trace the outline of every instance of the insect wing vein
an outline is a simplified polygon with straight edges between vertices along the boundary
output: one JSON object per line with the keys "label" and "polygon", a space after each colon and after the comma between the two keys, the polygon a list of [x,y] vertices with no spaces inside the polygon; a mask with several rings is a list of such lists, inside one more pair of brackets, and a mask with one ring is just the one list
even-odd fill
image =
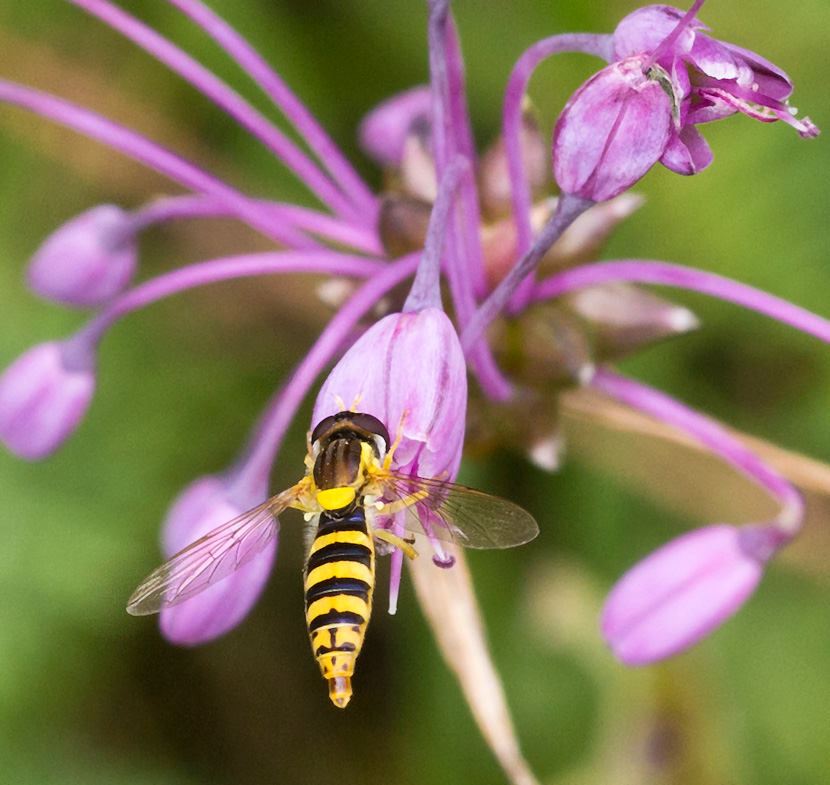
{"label": "insect wing vein", "polygon": [[510,501],[446,481],[410,476],[391,472],[381,480],[384,487],[383,501],[390,502],[418,497],[405,509],[404,528],[417,534],[424,534],[474,549],[500,549],[521,545],[535,538],[539,531],[536,521],[527,511]]}
{"label": "insect wing vein", "polygon": [[226,577],[258,555],[274,537],[278,530],[278,515],[300,495],[296,486],[239,516],[221,525],[177,554],[150,574],[135,591],[128,602],[127,611],[133,615],[148,615],[184,602]]}

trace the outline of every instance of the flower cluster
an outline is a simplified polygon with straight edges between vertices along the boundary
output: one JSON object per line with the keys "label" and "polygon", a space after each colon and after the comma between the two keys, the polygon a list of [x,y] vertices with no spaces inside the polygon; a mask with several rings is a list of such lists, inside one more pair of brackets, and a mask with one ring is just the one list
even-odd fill
{"label": "flower cluster", "polygon": [[[480,158],[474,149],[459,41],[447,0],[429,0],[429,83],[390,99],[367,117],[359,133],[363,148],[389,173],[387,191],[374,194],[306,108],[245,40],[199,0],[169,0],[241,65],[304,141],[307,152],[209,70],[108,0],[69,0],[149,52],[227,113],[302,181],[319,205],[313,208],[253,198],[130,129],[57,97],[0,78],[0,98],[100,141],[168,176],[187,191],[129,211],[109,204],[95,207],[56,230],[29,262],[28,283],[40,297],[95,313],[73,336],[34,347],[8,366],[0,379],[0,437],[12,453],[36,460],[53,453],[79,427],[94,395],[97,346],[111,327],[131,312],[190,288],[246,276],[318,273],[353,282],[332,319],[266,407],[238,460],[223,472],[195,480],[172,505],[161,538],[167,557],[267,497],[270,467],[300,404],[332,361],[339,360],[319,390],[311,426],[354,400],[393,430],[404,421],[395,467],[400,472],[453,479],[459,469],[468,421],[477,439],[504,438],[525,448],[530,459],[550,469],[558,464],[557,397],[566,388],[586,386],[685,433],[759,485],[781,506],[775,518],[748,526],[716,524],[678,538],[636,565],[612,590],[602,616],[602,632],[614,653],[627,664],[650,663],[680,651],[715,629],[752,594],[769,559],[798,533],[804,514],[800,495],[785,479],[713,420],[614,370],[612,363],[659,339],[687,332],[698,324],[693,314],[641,288],[649,283],[691,290],[744,306],[830,343],[830,322],[777,298],[708,272],[653,260],[593,261],[605,236],[640,204],[628,191],[657,162],[680,174],[693,175],[711,164],[713,155],[697,126],[741,112],[766,123],[781,119],[807,138],[819,132],[808,119],[797,120],[787,102],[793,83],[782,70],[753,53],[713,38],[696,16],[703,0],[686,12],[661,4],[635,10],[609,35],[560,35],[540,41],[519,58],[505,90],[502,137]],[[140,232],[167,221],[210,217],[237,218],[274,242],[274,250],[202,261],[135,284]],[[161,613],[162,632],[173,642],[196,645],[234,627],[255,603],[277,554],[274,540],[260,556],[190,601]],[[531,73],[547,56],[573,51],[593,54],[607,63],[568,100],[552,131],[552,167],[547,161],[550,144],[529,110],[525,93]],[[371,324],[374,307],[407,279],[413,279],[409,295],[394,312]],[[392,578],[393,610],[401,568],[401,551],[394,551]],[[444,312],[439,279],[445,277],[454,319]],[[467,418],[467,371],[476,382],[472,407]]]}

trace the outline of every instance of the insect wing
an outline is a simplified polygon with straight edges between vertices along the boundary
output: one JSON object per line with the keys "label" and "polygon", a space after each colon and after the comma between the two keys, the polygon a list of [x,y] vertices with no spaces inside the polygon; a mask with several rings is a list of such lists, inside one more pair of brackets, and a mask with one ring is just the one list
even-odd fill
{"label": "insect wing", "polygon": [[150,574],[135,591],[128,601],[127,610],[131,615],[148,615],[188,600],[229,575],[258,555],[275,536],[278,530],[277,516],[299,496],[299,486],[295,486],[215,529],[177,554]]}
{"label": "insect wing", "polygon": [[390,472],[381,481],[385,490],[381,501],[385,503],[416,498],[405,509],[403,520],[404,528],[417,534],[433,535],[438,539],[452,542],[472,549],[501,549],[521,545],[535,538],[540,530],[532,515],[513,502],[450,482],[397,474]]}

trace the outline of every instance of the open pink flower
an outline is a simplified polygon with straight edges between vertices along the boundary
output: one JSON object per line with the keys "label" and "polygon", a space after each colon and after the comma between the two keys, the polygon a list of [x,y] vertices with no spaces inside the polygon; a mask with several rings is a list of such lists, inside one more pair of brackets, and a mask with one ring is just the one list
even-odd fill
{"label": "open pink flower", "polygon": [[553,144],[555,178],[563,192],[598,202],[610,199],[633,185],[658,161],[676,173],[690,175],[703,171],[712,161],[712,152],[695,126],[740,112],[767,123],[779,119],[793,126],[804,139],[818,135],[818,128],[807,118],[798,121],[786,100],[792,92],[792,81],[781,69],[754,53],[717,40],[700,31],[706,28],[692,15],[699,2],[687,13],[669,6],[656,5],[638,9],[620,22],[613,36],[615,61],[591,78],[573,95],[557,121]]}

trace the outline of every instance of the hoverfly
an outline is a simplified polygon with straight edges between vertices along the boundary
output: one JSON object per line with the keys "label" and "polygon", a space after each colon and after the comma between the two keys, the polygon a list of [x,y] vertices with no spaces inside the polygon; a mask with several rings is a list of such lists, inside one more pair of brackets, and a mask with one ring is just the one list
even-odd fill
{"label": "hoverfly", "polygon": [[399,547],[409,558],[416,558],[415,537],[403,539],[404,531],[427,539],[439,555],[441,540],[473,548],[507,548],[528,542],[539,533],[535,519],[512,502],[445,481],[398,473],[390,467],[396,447],[400,443],[403,421],[392,445],[387,428],[373,415],[346,410],[322,420],[309,435],[305,475],[297,484],[194,542],[150,574],[129,599],[127,611],[134,615],[151,614],[186,601],[256,557],[278,532],[278,516],[289,506],[303,511],[311,529],[304,576],[306,620],[314,654],[329,685],[330,698],[337,707],[345,707],[352,695],[351,680],[371,612],[376,550],[385,553]]}

